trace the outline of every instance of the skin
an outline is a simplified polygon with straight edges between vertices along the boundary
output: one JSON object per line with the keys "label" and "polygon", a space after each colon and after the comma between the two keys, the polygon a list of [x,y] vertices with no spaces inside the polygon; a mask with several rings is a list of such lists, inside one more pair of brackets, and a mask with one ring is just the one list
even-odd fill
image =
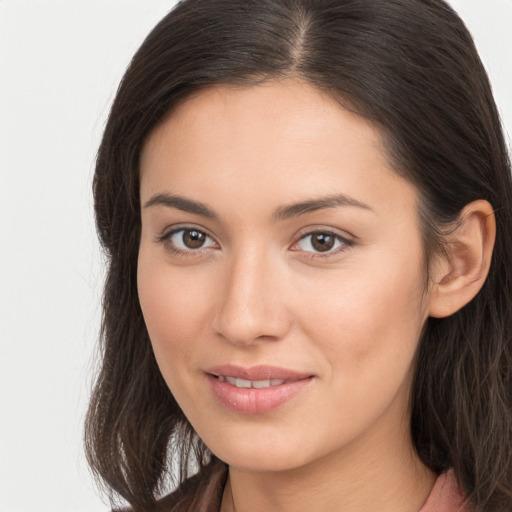
{"label": "skin", "polygon": [[[425,289],[425,273],[416,188],[391,170],[378,131],[364,119],[341,108],[339,104],[306,83],[290,79],[248,88],[218,86],[196,94],[180,105],[149,136],[141,156],[142,231],[138,267],[139,296],[146,324],[163,377],[192,425],[210,449],[230,466],[221,511],[376,511],[411,512],[419,510],[430,493],[436,477],[415,455],[409,433],[409,400],[419,335],[430,310],[443,302],[442,288]],[[211,392],[204,370],[227,362],[245,367],[269,364],[315,375],[309,387],[282,406],[265,414],[249,415],[225,409]],[[366,206],[345,205],[323,208],[277,221],[272,214],[280,207],[341,193]],[[177,195],[205,205],[217,216],[213,219],[154,201],[159,194]],[[182,232],[161,240],[169,231],[187,227],[207,234],[203,247],[191,249],[183,245]],[[311,243],[313,230],[340,236],[332,250],[319,253]],[[437,282],[452,269],[440,263],[432,271]],[[177,243],[186,253],[173,253]]]}

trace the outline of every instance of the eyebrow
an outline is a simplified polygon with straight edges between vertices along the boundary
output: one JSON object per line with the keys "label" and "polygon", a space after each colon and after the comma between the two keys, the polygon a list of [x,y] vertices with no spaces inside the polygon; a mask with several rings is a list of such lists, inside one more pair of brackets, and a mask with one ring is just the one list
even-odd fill
{"label": "eyebrow", "polygon": [[158,206],[164,206],[178,209],[182,211],[202,216],[209,219],[218,220],[218,215],[205,204],[176,195],[172,195],[164,193],[160,193],[153,196],[144,204],[144,208],[148,208]]}
{"label": "eyebrow", "polygon": [[274,221],[283,221],[290,218],[302,215],[319,210],[331,208],[344,207],[355,207],[371,211],[373,209],[366,204],[343,194],[337,194],[297,203],[277,208],[272,217]]}
{"label": "eyebrow", "polygon": [[[372,208],[366,204],[343,194],[332,195],[279,207],[274,212],[271,219],[276,222],[282,221],[316,211],[324,209],[342,207],[355,207],[367,210],[372,211]],[[219,217],[213,210],[203,203],[186,198],[181,196],[164,193],[154,194],[144,205],[144,209],[157,206],[164,206],[178,209],[182,211],[202,216],[212,220],[219,220]]]}

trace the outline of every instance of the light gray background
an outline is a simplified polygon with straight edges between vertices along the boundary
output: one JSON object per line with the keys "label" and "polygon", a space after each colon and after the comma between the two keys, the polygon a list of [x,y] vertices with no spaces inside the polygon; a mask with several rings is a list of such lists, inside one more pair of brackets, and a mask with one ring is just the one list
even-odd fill
{"label": "light gray background", "polygon": [[[94,157],[111,100],[128,61],[151,28],[176,2],[168,0],[115,1],[111,0],[0,0],[0,437],[0,512],[103,512],[108,509],[97,496],[82,453],[82,424],[91,381],[92,356],[98,329],[102,276],[101,254],[96,243],[90,191]],[[512,133],[512,0],[452,0],[452,4],[468,23],[489,73],[508,134]]]}

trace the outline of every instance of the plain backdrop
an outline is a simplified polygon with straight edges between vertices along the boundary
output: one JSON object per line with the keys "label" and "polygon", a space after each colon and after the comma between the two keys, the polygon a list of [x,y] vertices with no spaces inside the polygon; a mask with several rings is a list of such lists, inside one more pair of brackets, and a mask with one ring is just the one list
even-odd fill
{"label": "plain backdrop", "polygon": [[[148,32],[176,2],[168,0],[59,0],[0,0],[0,465],[0,512],[107,512],[108,506],[99,499],[84,459],[82,447],[82,424],[91,383],[94,347],[99,325],[99,308],[103,275],[102,258],[95,236],[91,195],[91,183],[95,154],[110,104],[127,63]],[[512,135],[512,0],[452,0],[452,4],[470,27],[492,82],[507,133]]]}

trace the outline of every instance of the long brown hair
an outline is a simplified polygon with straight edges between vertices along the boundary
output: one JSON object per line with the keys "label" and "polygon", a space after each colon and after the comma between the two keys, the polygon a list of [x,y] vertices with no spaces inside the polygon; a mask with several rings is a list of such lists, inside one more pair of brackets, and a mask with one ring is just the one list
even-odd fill
{"label": "long brown hair", "polygon": [[98,232],[109,264],[104,293],[101,343],[102,361],[86,422],[86,444],[89,463],[108,488],[111,498],[122,497],[137,511],[153,510],[158,495],[166,490],[171,466],[179,468],[176,484],[180,484],[194,467],[207,480],[212,457],[182,413],[158,370],[138,301],[136,279],[137,256],[141,226],[139,196],[139,154],[148,135],[171,109],[196,90],[218,84],[255,84],[271,78],[295,76],[306,80],[373,122],[383,134],[396,171],[418,187],[421,198],[421,216],[426,259],[443,246],[443,227],[454,221],[464,206],[476,199],[487,199],[496,210],[497,238],[489,276],[476,298],[450,318],[428,319],[420,343],[411,409],[411,437],[421,460],[436,473],[451,467],[477,512],[512,511],[512,189],[509,158],[489,82],[470,35],[460,18],[443,0],[183,0],[154,28],[134,57],[119,87],[98,153],[94,183],[94,197]]}

